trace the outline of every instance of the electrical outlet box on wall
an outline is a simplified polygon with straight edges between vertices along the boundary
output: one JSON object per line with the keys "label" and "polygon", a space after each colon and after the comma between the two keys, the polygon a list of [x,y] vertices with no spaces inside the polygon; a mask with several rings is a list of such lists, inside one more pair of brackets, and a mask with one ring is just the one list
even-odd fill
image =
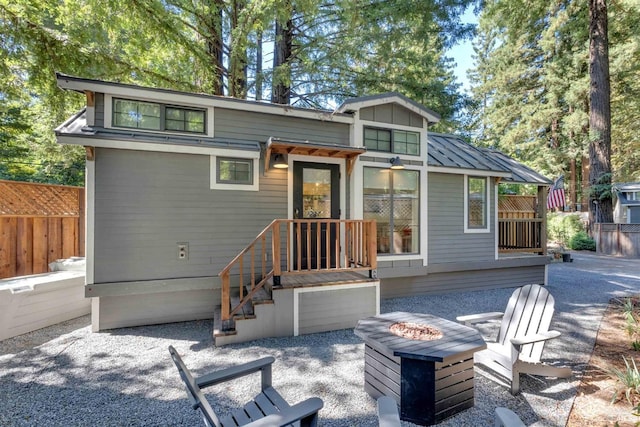
{"label": "electrical outlet box on wall", "polygon": [[188,242],[180,242],[178,243],[177,244],[177,256],[178,260],[188,260],[189,246]]}

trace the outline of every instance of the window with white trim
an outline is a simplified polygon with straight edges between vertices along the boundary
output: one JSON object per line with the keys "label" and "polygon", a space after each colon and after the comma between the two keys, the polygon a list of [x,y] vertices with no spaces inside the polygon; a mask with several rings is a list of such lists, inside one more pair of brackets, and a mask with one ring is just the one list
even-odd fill
{"label": "window with white trim", "polygon": [[480,232],[489,231],[489,207],[488,203],[489,195],[489,182],[487,177],[466,176],[465,185],[465,232]]}
{"label": "window with white trim", "polygon": [[216,183],[252,185],[253,181],[253,171],[252,173],[253,163],[252,159],[217,157],[217,170]]}
{"label": "window with white trim", "polygon": [[218,190],[259,191],[259,153],[242,157],[241,151],[230,152],[231,156],[221,155],[212,155],[210,158],[210,188]]}
{"label": "window with white trim", "polygon": [[375,151],[388,152],[397,154],[420,155],[420,134],[417,132],[398,130],[382,129],[370,127],[364,127],[364,144],[367,149],[371,151]]}
{"label": "window with white trim", "polygon": [[182,107],[149,102],[114,98],[113,101],[113,118],[112,125],[115,127],[121,127],[148,130],[179,132],[203,134],[206,132],[206,112],[205,110]]}

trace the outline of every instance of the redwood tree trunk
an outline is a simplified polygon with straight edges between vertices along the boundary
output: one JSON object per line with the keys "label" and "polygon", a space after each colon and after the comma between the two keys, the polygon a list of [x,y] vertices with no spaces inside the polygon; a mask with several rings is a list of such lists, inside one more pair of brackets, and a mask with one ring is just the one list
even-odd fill
{"label": "redwood tree trunk", "polygon": [[[247,94],[247,50],[242,40],[235,40],[232,35],[231,47],[229,57],[229,76],[228,80],[229,88],[229,96],[236,98],[245,99]],[[246,0],[236,0],[232,2],[231,15],[231,33],[239,26],[239,17],[246,4]]]}
{"label": "redwood tree trunk", "polygon": [[211,13],[204,17],[206,30],[206,43],[209,60],[210,71],[204,85],[206,90],[212,94],[217,95],[224,95],[224,75],[225,69],[223,57],[222,24],[224,0],[213,0],[210,5],[209,9]]}
{"label": "redwood tree trunk", "polygon": [[273,77],[271,102],[279,104],[290,104],[291,98],[291,69],[293,36],[293,24],[290,13],[288,19],[284,23],[276,19],[275,32],[274,59],[273,66],[274,73]]}
{"label": "redwood tree trunk", "polygon": [[589,118],[590,134],[589,157],[590,168],[589,179],[590,186],[589,199],[590,216],[596,223],[605,222],[613,222],[613,215],[611,191],[611,122],[610,99],[610,84],[608,50],[608,24],[606,0],[589,0],[590,28],[590,44],[589,48],[590,64],[590,111]]}

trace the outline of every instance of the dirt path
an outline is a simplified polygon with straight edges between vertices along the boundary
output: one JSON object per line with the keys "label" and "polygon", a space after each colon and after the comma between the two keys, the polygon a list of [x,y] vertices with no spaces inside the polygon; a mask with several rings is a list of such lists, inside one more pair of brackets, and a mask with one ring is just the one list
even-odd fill
{"label": "dirt path", "polygon": [[612,299],[602,319],[593,352],[577,392],[569,417],[567,426],[584,427],[592,427],[615,426],[617,422],[620,427],[637,425],[640,419],[632,414],[633,407],[623,396],[612,404],[612,399],[617,390],[621,389],[620,383],[613,379],[609,373],[612,367],[620,369],[625,369],[623,357],[629,359],[633,357],[640,364],[640,354],[630,348],[630,340],[625,331],[625,321],[622,311],[622,306],[619,299]]}

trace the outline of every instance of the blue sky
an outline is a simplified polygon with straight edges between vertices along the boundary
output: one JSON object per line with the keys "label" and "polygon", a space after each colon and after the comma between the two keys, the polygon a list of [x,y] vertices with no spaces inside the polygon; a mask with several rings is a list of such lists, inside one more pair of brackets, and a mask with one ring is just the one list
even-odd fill
{"label": "blue sky", "polygon": [[[467,40],[462,43],[460,43],[453,47],[448,53],[449,56],[455,60],[456,64],[454,71],[457,79],[463,86],[463,90],[469,90],[469,83],[466,74],[467,70],[473,67],[473,62],[472,57],[473,53],[472,42],[471,40]],[[462,23],[472,23],[477,24],[478,20],[473,11],[473,7],[468,7],[462,18]]]}

